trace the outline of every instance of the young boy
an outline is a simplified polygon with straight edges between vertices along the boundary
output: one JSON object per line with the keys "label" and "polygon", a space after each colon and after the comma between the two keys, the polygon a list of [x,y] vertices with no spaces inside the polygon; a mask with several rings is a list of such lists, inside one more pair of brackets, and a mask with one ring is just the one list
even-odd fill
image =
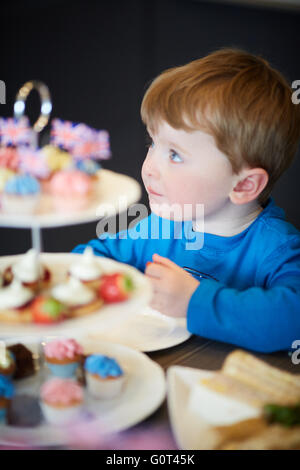
{"label": "young boy", "polygon": [[[147,91],[142,102],[141,114],[152,140],[142,170],[142,176],[148,195],[152,213],[127,231],[121,231],[115,236],[104,235],[89,242],[96,255],[103,255],[135,266],[150,279],[154,292],[151,306],[166,315],[187,317],[187,327],[190,332],[208,338],[227,342],[256,351],[269,352],[291,348],[293,342],[300,338],[300,232],[286,220],[283,210],[276,206],[270,194],[274,184],[291,163],[296,153],[300,135],[300,107],[292,103],[290,86],[281,75],[262,59],[237,49],[223,49],[186,65],[167,70],[155,79]],[[154,236],[152,228],[169,223],[170,237]],[[173,216],[169,208],[173,205],[182,209],[182,216]],[[198,249],[193,249],[189,243],[193,236],[199,239]],[[80,245],[72,251],[82,253],[86,245]],[[204,212],[204,230],[201,210],[197,210],[200,204]],[[200,277],[194,274],[193,269],[202,273]],[[183,210],[187,207],[191,208],[190,212]]]}

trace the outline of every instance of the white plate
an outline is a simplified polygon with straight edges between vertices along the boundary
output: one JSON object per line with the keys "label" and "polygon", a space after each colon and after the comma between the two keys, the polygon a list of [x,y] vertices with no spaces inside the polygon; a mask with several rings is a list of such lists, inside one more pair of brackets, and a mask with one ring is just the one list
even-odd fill
{"label": "white plate", "polygon": [[178,366],[173,366],[168,369],[167,374],[168,407],[172,430],[176,441],[180,449],[201,450],[209,450],[213,449],[216,442],[216,436],[214,430],[214,426],[225,426],[246,419],[257,417],[260,413],[260,409],[251,406],[242,402],[226,397],[221,394],[210,390],[199,382],[202,378],[211,376],[215,373],[210,371]]}
{"label": "white plate", "polygon": [[[116,272],[116,271],[129,274],[133,281],[135,288],[130,298],[126,301],[114,304],[106,304],[97,311],[82,317],[74,319],[66,320],[59,324],[54,325],[24,324],[17,324],[13,325],[0,322],[0,337],[5,337],[31,335],[36,335],[40,337],[46,335],[72,334],[73,337],[87,333],[95,329],[99,330],[103,328],[112,329],[120,322],[129,317],[149,303],[152,295],[152,290],[151,285],[147,277],[135,268],[126,264],[118,262],[108,258],[102,257],[97,257],[97,261],[102,268],[104,273]],[[40,259],[51,271],[54,283],[63,281],[66,277],[66,275],[69,265],[83,255],[75,253],[41,253]],[[0,271],[3,272],[6,267],[15,262],[24,255],[7,256],[0,257]]]}
{"label": "white plate", "polygon": [[110,341],[127,346],[140,351],[149,352],[165,349],[182,343],[188,339],[191,335],[186,328],[186,318],[173,318],[162,314],[158,311],[153,309],[148,305],[122,321],[112,329],[106,328],[98,331],[94,330],[87,335],[91,338]]}
{"label": "white plate", "polygon": [[[92,414],[91,421],[93,428],[99,423],[99,433],[113,433],[122,431],[142,421],[155,411],[161,404],[165,398],[166,390],[165,376],[162,368],[142,353],[135,351],[124,346],[108,343],[89,340],[81,341],[85,354],[96,353],[104,354],[115,358],[124,370],[126,375],[126,381],[120,396],[110,400],[99,400],[92,398],[85,389],[84,409]],[[52,426],[44,422],[35,428],[4,425],[0,426],[0,444],[5,445],[17,442],[21,445],[42,446],[63,445],[68,443],[69,436],[63,427]],[[35,376],[14,381],[17,394],[28,393],[38,396],[40,385],[47,376],[47,369],[42,366],[41,371]],[[33,351],[37,357],[41,348],[41,341],[18,338],[14,338],[6,344],[13,344],[20,341]],[[45,337],[43,341],[48,341]]]}
{"label": "white plate", "polygon": [[76,212],[58,212],[53,210],[50,196],[42,195],[41,202],[36,214],[32,215],[21,215],[5,214],[0,211],[0,226],[7,227],[29,228],[35,225],[46,228],[47,227],[65,226],[75,224],[92,222],[105,216],[109,217],[125,210],[132,204],[137,202],[141,196],[141,188],[138,182],[129,176],[117,173],[110,170],[102,169],[99,172],[99,181],[95,185],[95,194],[87,209]]}

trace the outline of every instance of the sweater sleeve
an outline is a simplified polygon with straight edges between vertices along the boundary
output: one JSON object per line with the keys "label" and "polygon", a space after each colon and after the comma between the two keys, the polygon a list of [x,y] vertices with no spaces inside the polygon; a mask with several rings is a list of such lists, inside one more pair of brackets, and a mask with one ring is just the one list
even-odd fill
{"label": "sweater sleeve", "polygon": [[211,339],[231,343],[252,350],[265,353],[290,349],[293,341],[300,338],[300,241],[298,237],[288,246],[283,246],[265,260],[261,268],[260,279],[265,279],[261,287],[253,286],[242,291],[213,280],[207,279],[202,280],[190,299],[187,315],[187,327],[190,332]]}
{"label": "sweater sleeve", "polygon": [[87,243],[76,246],[72,251],[72,253],[83,253],[83,252],[87,246],[92,246],[95,255],[108,257],[120,262],[135,266],[137,269],[144,270],[144,260],[142,259],[140,245],[145,237],[143,233],[146,227],[147,218],[142,220],[133,227],[128,230],[124,230],[114,234],[105,232],[96,239],[92,239]]}

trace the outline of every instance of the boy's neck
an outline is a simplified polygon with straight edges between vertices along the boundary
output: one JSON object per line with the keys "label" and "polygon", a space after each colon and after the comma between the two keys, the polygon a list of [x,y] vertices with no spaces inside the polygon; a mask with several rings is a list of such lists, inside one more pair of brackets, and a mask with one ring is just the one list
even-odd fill
{"label": "boy's neck", "polygon": [[[205,215],[205,207],[204,210],[204,232],[220,236],[228,237],[233,236],[245,230],[257,217],[264,209],[259,205],[257,201],[251,201],[250,203],[239,205],[234,204],[229,201],[223,208],[216,213],[213,214]],[[203,231],[203,224],[197,224],[197,221],[193,221],[193,231]]]}

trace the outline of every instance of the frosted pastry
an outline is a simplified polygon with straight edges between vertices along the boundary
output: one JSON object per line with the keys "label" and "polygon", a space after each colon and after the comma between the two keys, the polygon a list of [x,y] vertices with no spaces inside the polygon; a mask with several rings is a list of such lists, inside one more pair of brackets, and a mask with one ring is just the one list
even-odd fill
{"label": "frosted pastry", "polygon": [[50,182],[49,191],[52,196],[53,202],[55,209],[61,212],[68,211],[76,211],[84,209],[88,206],[92,194],[93,186],[91,178],[86,174],[78,170],[66,170],[57,172],[52,178]]}
{"label": "frosted pastry", "polygon": [[7,347],[7,348],[13,355],[15,360],[16,366],[15,370],[13,374],[13,379],[20,379],[34,375],[35,371],[34,361],[32,352],[24,345],[20,343],[16,343]]}
{"label": "frosted pastry", "polygon": [[73,277],[70,277],[67,282],[54,286],[51,291],[51,295],[58,300],[68,306],[71,316],[81,316],[92,312],[100,308],[103,303],[103,299],[99,298],[95,291],[89,288],[83,284],[77,279]]}
{"label": "frosted pastry", "polygon": [[72,159],[71,155],[67,152],[60,149],[52,145],[45,145],[40,151],[45,158],[48,166],[52,174],[58,171],[60,171],[71,167],[72,163]]}
{"label": "frosted pastry", "polygon": [[5,352],[4,354],[0,354],[0,375],[2,375],[8,378],[11,378],[15,372],[16,366],[14,355],[13,356],[12,352],[5,348]]}
{"label": "frosted pastry", "polygon": [[122,390],[124,383],[124,372],[116,360],[104,355],[95,354],[88,356],[84,364],[85,374],[88,392],[96,398],[110,399],[118,395]]}
{"label": "frosted pastry", "polygon": [[15,148],[11,147],[2,147],[4,148],[0,148],[0,167],[9,169],[15,171],[17,171],[19,163],[19,154],[17,150]]}
{"label": "frosted pastry", "polygon": [[34,213],[39,204],[41,188],[37,179],[29,175],[18,174],[11,178],[6,183],[2,195],[2,211],[9,214],[19,214],[21,215]]}
{"label": "frosted pastry", "polygon": [[45,360],[48,367],[53,375],[63,378],[70,378],[75,377],[76,371],[80,364],[83,352],[83,348],[76,340],[72,339],[57,339],[48,343],[44,346],[44,350]]}
{"label": "frosted pastry", "polygon": [[90,159],[83,159],[85,160],[80,160],[76,161],[76,168],[81,171],[85,173],[91,177],[95,180],[97,180],[99,175],[98,174],[102,167],[100,163],[94,160]]}
{"label": "frosted pastry", "polygon": [[0,321],[4,321],[10,323],[27,323],[32,321],[31,304],[34,297],[33,291],[23,286],[21,282],[17,278],[8,286],[4,287],[0,289]]}
{"label": "frosted pastry", "polygon": [[31,249],[11,266],[8,267],[4,272],[4,282],[6,285],[12,282],[13,278],[18,278],[24,286],[29,288],[35,291],[42,289],[47,288],[50,283],[51,279],[51,274],[49,269],[41,264],[37,253],[35,249]]}
{"label": "frosted pastry", "polygon": [[12,170],[8,168],[0,167],[0,193],[2,193],[4,189],[6,182],[14,176],[15,176],[16,173]]}
{"label": "frosted pastry", "polygon": [[43,384],[40,391],[40,402],[42,411],[47,421],[53,424],[60,425],[69,424],[78,418],[83,405],[83,391],[81,386],[71,379],[53,378]]}
{"label": "frosted pastry", "polygon": [[101,277],[103,272],[98,262],[97,257],[93,253],[93,249],[91,246],[87,246],[84,251],[82,255],[79,256],[77,260],[72,263],[69,269],[69,274],[75,278],[78,279],[87,286],[93,288],[98,288],[100,284]]}

